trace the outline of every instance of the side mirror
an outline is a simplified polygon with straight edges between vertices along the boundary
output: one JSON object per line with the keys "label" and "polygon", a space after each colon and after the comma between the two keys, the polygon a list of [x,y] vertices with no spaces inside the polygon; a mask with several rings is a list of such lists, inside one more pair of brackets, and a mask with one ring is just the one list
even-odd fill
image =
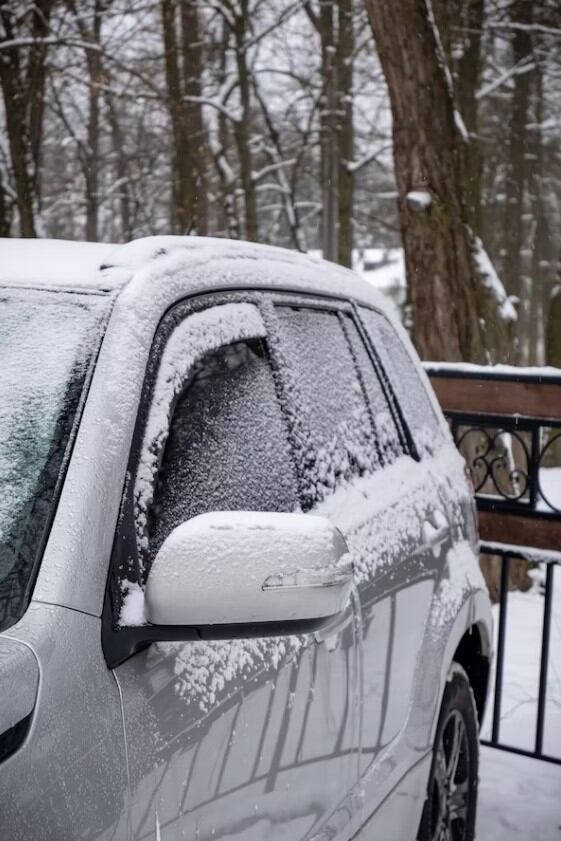
{"label": "side mirror", "polygon": [[163,543],[153,563],[146,586],[145,616],[149,623],[160,626],[188,626],[196,628],[200,635],[214,638],[314,631],[346,607],[350,593],[353,572],[345,540],[339,531],[325,518],[301,514],[253,512],[212,512],[195,517],[177,527]]}

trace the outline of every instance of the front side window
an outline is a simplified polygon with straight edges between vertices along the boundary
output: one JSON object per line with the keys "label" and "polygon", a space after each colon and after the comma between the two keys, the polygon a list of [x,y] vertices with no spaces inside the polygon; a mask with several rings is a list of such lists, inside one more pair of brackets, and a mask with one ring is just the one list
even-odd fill
{"label": "front side window", "polygon": [[98,349],[102,328],[108,309],[108,300],[101,296],[30,290],[21,291],[0,289],[0,631],[15,623],[22,615],[29,599],[39,555],[52,513],[75,419],[90,362]]}
{"label": "front side window", "polygon": [[153,561],[163,542],[177,526],[196,516],[207,512],[243,510],[293,512],[299,507],[294,463],[288,441],[287,424],[277,397],[277,387],[270,364],[266,342],[266,330],[258,307],[249,301],[229,298],[210,307],[189,301],[168,312],[155,338],[131,453],[113,559],[110,589],[113,613],[121,625],[142,623],[140,611],[128,612],[129,601],[138,604]]}
{"label": "front side window", "polygon": [[290,455],[286,431],[263,341],[257,340],[235,343],[208,354],[195,365],[191,380],[175,407],[148,517],[148,540],[150,561],[172,529],[190,518],[211,511],[255,510],[260,511],[294,511],[298,506],[295,475]]}

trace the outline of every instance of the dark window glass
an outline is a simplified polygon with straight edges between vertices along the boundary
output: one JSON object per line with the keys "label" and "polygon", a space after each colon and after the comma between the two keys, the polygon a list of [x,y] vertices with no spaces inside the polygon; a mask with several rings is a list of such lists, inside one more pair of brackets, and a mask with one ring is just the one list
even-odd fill
{"label": "dark window glass", "polygon": [[335,313],[299,308],[277,307],[278,351],[281,375],[287,394],[287,402],[293,406],[293,425],[295,432],[295,447],[303,479],[301,488],[304,508],[310,508],[338,486],[353,477],[372,472],[381,465],[381,453],[373,426],[373,414],[367,403],[351,347],[341,320]]}
{"label": "dark window glass", "polygon": [[443,439],[443,431],[421,378],[409,353],[398,334],[388,320],[381,313],[361,307],[361,315],[368,333],[390,379],[393,390],[397,398],[418,448],[431,451],[438,447]]}
{"label": "dark window glass", "polygon": [[148,521],[150,553],[152,558],[163,541],[177,525],[201,513],[218,510],[294,511],[298,506],[295,475],[288,445],[286,431],[271,372],[262,342],[252,341],[233,344],[205,356],[175,408]]}

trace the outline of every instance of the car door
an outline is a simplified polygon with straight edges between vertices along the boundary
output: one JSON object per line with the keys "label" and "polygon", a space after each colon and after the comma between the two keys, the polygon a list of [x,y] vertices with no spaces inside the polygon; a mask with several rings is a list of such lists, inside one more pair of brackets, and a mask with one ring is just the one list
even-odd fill
{"label": "car door", "polygon": [[[395,838],[409,837],[402,833],[414,822],[424,795],[424,777],[416,789],[395,787],[430,750],[435,707],[439,690],[437,658],[428,659],[425,638],[435,588],[444,568],[452,538],[447,507],[443,499],[438,474],[438,456],[447,440],[410,356],[396,330],[383,313],[361,307],[360,316],[369,351],[360,357],[375,412],[393,420],[385,422],[391,458],[379,475],[362,484],[364,516],[353,513],[342,527],[350,545],[366,557],[360,590],[364,632],[365,691],[364,696],[362,774],[365,797],[365,822],[393,790],[393,800],[399,805],[385,809],[391,817],[390,825]],[[389,828],[382,813],[366,826],[365,832],[387,833]]]}
{"label": "car door", "polygon": [[[129,759],[131,836],[135,839],[240,839],[244,841],[349,838],[353,807],[349,805],[358,788],[359,706],[357,617],[352,602],[332,626],[315,635],[206,642],[156,643],[132,656],[114,670],[122,698]],[[259,305],[227,296],[178,306],[164,318],[155,341],[132,452],[106,607],[117,612],[112,621],[123,624],[138,622],[143,585],[157,548],[176,525],[204,512],[214,510],[295,511],[302,506],[292,435]]]}
{"label": "car door", "polygon": [[415,749],[403,749],[404,739],[400,739],[413,699],[414,675],[438,567],[432,549],[426,545],[426,532],[439,518],[438,498],[425,466],[421,465],[387,377],[366,334],[351,308],[319,300],[289,302],[279,298],[270,319],[271,340],[295,419],[293,436],[302,456],[305,510],[328,517],[345,534],[354,562],[362,615],[361,751],[360,770],[365,819],[376,809],[383,797],[416,760]]}

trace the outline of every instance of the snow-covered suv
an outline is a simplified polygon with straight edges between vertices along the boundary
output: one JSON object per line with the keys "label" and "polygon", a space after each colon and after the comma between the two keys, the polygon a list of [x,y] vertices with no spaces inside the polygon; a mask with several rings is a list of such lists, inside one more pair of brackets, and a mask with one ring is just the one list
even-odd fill
{"label": "snow-covered suv", "polygon": [[163,237],[116,246],[40,241],[2,241],[0,257],[0,835],[13,841],[130,840],[347,841],[351,839],[468,841],[473,838],[477,781],[477,722],[485,702],[489,667],[490,607],[478,566],[478,546],[469,483],[437,403],[408,339],[375,290],[346,269],[279,249],[211,239]]}

